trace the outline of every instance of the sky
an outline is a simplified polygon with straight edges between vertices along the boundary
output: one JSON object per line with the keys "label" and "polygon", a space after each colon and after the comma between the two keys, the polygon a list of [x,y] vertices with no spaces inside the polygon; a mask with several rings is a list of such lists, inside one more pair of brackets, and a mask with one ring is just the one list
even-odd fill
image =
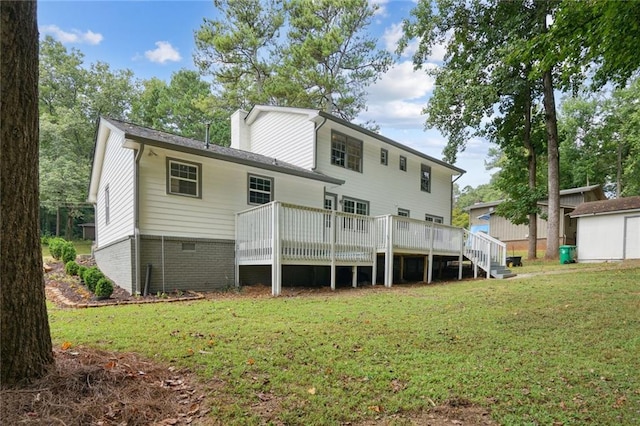
{"label": "sky", "polygon": [[[64,44],[67,49],[76,48],[84,54],[85,66],[100,61],[108,63],[113,70],[130,69],[138,79],[158,78],[169,81],[173,72],[184,68],[196,70],[193,57],[195,50],[194,33],[202,25],[204,18],[215,19],[217,12],[212,0],[129,1],[125,0],[98,1],[88,0],[80,1],[38,0],[38,24],[41,37],[49,35]],[[423,71],[414,71],[411,59],[412,50],[410,45],[405,55],[396,58],[396,64],[368,89],[367,109],[358,116],[357,122],[374,121],[379,125],[381,134],[441,160],[446,140],[436,129],[424,129],[425,116],[421,113],[433,91],[435,81]],[[394,53],[398,41],[402,34],[401,24],[415,5],[413,1],[372,0],[380,6],[368,30],[378,41],[379,47]],[[465,152],[458,154],[457,166],[467,171],[457,182],[460,188],[488,183],[491,176],[484,165],[489,143],[481,140],[469,140]],[[442,60],[445,49],[435,48],[427,66],[437,66]]]}

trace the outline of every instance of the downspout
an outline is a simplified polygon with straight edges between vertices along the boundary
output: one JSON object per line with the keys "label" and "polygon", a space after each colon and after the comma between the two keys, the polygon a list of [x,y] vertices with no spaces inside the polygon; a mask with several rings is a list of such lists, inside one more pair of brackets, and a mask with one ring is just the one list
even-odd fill
{"label": "downspout", "polygon": [[315,126],[315,130],[314,128],[315,134],[314,144],[313,155],[313,165],[311,171],[315,171],[317,167],[317,160],[318,132],[321,127],[326,123],[327,119],[326,117],[323,117],[323,121]]}
{"label": "downspout", "polygon": [[451,183],[452,183],[451,187],[450,204],[450,216],[451,214],[450,221],[450,226],[453,218],[453,195],[454,185],[456,181],[462,177],[464,173],[462,173],[456,177]]}
{"label": "downspout", "polygon": [[140,148],[136,152],[134,165],[135,169],[134,184],[134,235],[135,265],[135,282],[134,286],[135,294],[141,294],[140,283],[140,263],[141,259],[140,252],[139,208],[139,179],[140,181],[139,164],[140,160],[144,151],[144,144],[140,144]]}

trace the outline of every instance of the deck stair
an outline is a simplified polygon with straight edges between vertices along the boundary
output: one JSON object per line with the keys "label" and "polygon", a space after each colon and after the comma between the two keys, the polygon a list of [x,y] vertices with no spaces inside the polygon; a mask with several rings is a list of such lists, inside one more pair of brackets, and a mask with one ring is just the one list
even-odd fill
{"label": "deck stair", "polygon": [[507,267],[506,258],[506,244],[484,233],[475,233],[465,230],[465,241],[464,256],[472,262],[474,267],[474,277],[478,276],[478,268],[484,270],[487,274],[487,278],[503,279],[517,276]]}

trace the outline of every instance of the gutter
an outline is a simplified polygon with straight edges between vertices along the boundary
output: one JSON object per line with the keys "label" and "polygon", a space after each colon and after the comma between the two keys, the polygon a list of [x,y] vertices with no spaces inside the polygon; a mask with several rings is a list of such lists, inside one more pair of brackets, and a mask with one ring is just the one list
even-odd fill
{"label": "gutter", "polygon": [[134,288],[136,294],[141,294],[140,283],[140,264],[141,260],[140,251],[139,207],[139,183],[140,179],[139,166],[140,160],[144,151],[145,145],[140,143],[140,148],[136,151],[134,167],[135,168],[134,185],[134,238],[135,260],[135,279]]}
{"label": "gutter", "polygon": [[451,184],[450,205],[450,226],[453,218],[452,216],[453,210],[453,203],[454,203],[453,199],[453,195],[454,185],[456,181],[462,177],[465,172],[463,171],[451,182],[452,186]]}

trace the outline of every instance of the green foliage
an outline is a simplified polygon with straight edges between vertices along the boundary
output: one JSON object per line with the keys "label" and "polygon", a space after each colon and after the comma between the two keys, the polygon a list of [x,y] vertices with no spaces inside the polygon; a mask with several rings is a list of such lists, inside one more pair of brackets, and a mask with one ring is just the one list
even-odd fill
{"label": "green foliage", "polygon": [[49,250],[52,257],[57,260],[61,259],[65,245],[66,245],[67,241],[60,237],[56,237],[49,240]]}
{"label": "green foliage", "polygon": [[[491,419],[497,424],[636,424],[640,403],[638,365],[639,342],[636,324],[638,308],[637,284],[640,280],[640,268],[631,264],[600,264],[600,272],[584,265],[562,265],[539,261],[535,267],[526,262],[527,272],[564,269],[572,273],[558,274],[551,273],[507,280],[460,281],[453,285],[395,286],[391,289],[344,294],[269,298],[237,298],[154,305],[115,306],[91,310],[50,309],[52,340],[116,351],[132,352],[196,371],[206,384],[213,376],[225,379],[222,387],[214,382],[208,390],[213,400],[234,402],[210,407],[219,424],[237,424],[240,414],[243,424],[264,424],[270,421],[291,424],[374,424],[407,420],[412,413],[424,415],[425,406],[460,399],[491,408]],[[265,417],[256,405],[257,389],[276,401],[287,401],[279,405],[276,416]],[[159,332],[149,338],[149,328],[139,324],[152,324]]]}
{"label": "green foliage", "polygon": [[106,298],[110,297],[113,292],[114,288],[112,282],[108,278],[104,277],[99,279],[95,287],[94,293],[97,297],[102,298]]}
{"label": "green foliage", "polygon": [[227,109],[250,108],[257,104],[270,104],[301,107],[318,108],[351,121],[365,106],[365,87],[374,82],[392,63],[389,53],[377,47],[377,41],[364,33],[378,9],[365,0],[325,1],[293,0],[287,2],[251,0],[215,0],[214,4],[222,17],[216,20],[207,19],[196,33],[196,49],[195,60],[202,74],[213,74],[214,84],[221,94],[221,102]]}
{"label": "green foliage", "polygon": [[62,243],[61,250],[61,259],[65,264],[76,259],[77,252],[72,242],[68,241],[65,241],[63,245]]}
{"label": "green foliage", "polygon": [[80,265],[73,260],[66,262],[65,265],[65,271],[68,275],[72,275],[74,276],[78,275]]}
{"label": "green foliage", "polygon": [[83,265],[79,265],[78,268],[77,275],[83,282],[84,284],[84,277],[86,272],[89,268]]}
{"label": "green foliage", "polygon": [[100,279],[104,278],[104,276],[97,266],[93,266],[84,272],[83,279],[87,287],[90,291],[95,292],[96,286]]}

